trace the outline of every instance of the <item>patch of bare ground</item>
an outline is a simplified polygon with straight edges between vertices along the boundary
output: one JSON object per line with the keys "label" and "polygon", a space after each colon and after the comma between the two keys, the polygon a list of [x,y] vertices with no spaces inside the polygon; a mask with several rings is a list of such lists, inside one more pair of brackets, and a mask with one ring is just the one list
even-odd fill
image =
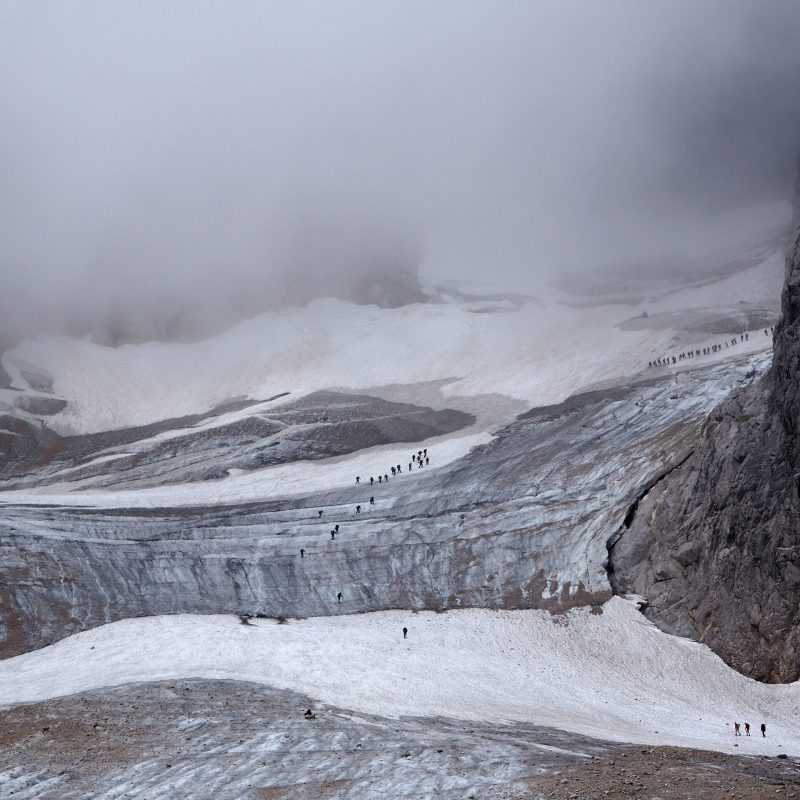
{"label": "patch of bare ground", "polygon": [[626,748],[615,751],[611,750],[584,763],[565,762],[559,772],[540,775],[529,780],[530,792],[522,796],[527,800],[634,800],[764,800],[768,798],[800,798],[800,768],[794,760],[768,757],[740,757],[711,752],[673,748]]}

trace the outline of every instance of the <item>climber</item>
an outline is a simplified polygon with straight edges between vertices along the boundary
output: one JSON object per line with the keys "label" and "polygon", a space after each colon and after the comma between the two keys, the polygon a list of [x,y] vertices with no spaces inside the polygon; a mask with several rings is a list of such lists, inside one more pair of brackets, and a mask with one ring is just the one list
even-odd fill
{"label": "climber", "polygon": [[323,515],[323,510],[319,509],[321,510],[318,510],[318,516],[321,518]]}
{"label": "climber", "polygon": [[330,532],[332,541],[333,540],[335,540],[335,530],[332,529]]}
{"label": "climber", "polygon": [[316,718],[315,716],[309,708],[304,714],[304,718],[307,720],[312,720]]}
{"label": "climber", "polygon": [[741,735],[740,730],[740,725],[739,721],[734,723],[735,731],[735,736],[739,736]]}
{"label": "climber", "polygon": [[337,595],[338,603],[341,604],[342,598],[342,594],[340,591]]}
{"label": "climber", "polygon": [[762,734],[762,738],[766,736],[765,730],[766,732],[766,727],[765,723],[761,723],[760,728]]}
{"label": "climber", "polygon": [[750,726],[749,722],[745,722],[744,725],[745,730],[745,734],[746,736],[750,736]]}
{"label": "climber", "polygon": [[370,505],[374,505],[374,496],[371,496],[370,499]]}
{"label": "climber", "polygon": [[362,506],[358,505],[356,507],[356,514],[360,514],[361,512],[361,507]]}
{"label": "climber", "polygon": [[360,477],[358,476],[356,476],[356,484],[360,484]]}
{"label": "climber", "polygon": [[403,638],[406,639],[407,637],[408,630],[407,627],[403,627],[402,631],[403,633]]}
{"label": "climber", "polygon": [[303,548],[301,548],[300,551],[300,556],[302,560],[304,557],[304,552],[305,552]]}
{"label": "climber", "polygon": [[370,485],[372,486],[374,483],[374,477],[371,476],[370,479]]}
{"label": "climber", "polygon": [[339,531],[339,524],[336,524],[334,529],[337,534]]}

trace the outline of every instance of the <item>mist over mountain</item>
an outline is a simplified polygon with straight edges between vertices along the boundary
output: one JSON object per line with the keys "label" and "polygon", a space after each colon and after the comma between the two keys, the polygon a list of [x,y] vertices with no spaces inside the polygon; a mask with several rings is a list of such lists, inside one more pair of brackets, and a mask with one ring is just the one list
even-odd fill
{"label": "mist over mountain", "polygon": [[0,16],[0,267],[3,329],[19,334],[51,329],[93,334],[99,339],[196,336],[262,310],[329,294],[369,303],[393,292],[360,290],[361,275],[408,273],[412,288],[394,301],[414,299],[413,276],[420,270],[447,278],[501,280],[530,287],[563,270],[718,246],[737,227],[735,210],[788,200],[799,135],[800,9],[794,2],[696,2],[459,3],[220,3],[170,2],[1,3]]}

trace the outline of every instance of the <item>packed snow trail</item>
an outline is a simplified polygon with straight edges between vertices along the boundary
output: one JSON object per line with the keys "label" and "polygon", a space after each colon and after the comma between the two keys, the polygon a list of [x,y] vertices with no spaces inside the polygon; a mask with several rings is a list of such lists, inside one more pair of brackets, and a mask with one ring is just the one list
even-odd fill
{"label": "packed snow trail", "polygon": [[[340,707],[390,717],[431,715],[489,722],[523,721],[614,741],[683,746],[746,754],[800,754],[800,685],[763,685],[733,671],[702,645],[662,633],[645,620],[633,604],[616,597],[604,605],[602,615],[583,608],[558,617],[542,611],[496,611],[473,609],[445,613],[396,611],[292,621],[285,625],[262,619],[243,626],[236,617],[179,615],[125,620],[76,635],[44,649],[0,662],[0,702],[4,705],[38,701],[87,690],[135,682],[194,677],[246,680],[303,693]],[[733,721],[767,724],[767,736],[733,737]],[[403,640],[402,627],[409,627],[408,640]]]}

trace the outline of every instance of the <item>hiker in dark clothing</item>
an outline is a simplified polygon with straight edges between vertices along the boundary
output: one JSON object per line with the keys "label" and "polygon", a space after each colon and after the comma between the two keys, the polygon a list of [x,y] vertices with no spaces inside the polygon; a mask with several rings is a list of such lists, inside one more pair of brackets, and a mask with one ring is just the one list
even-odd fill
{"label": "hiker in dark clothing", "polygon": [[333,540],[335,540],[335,530],[332,529],[330,532],[332,541]]}
{"label": "hiker in dark clothing", "polygon": [[391,468],[391,473],[393,477],[396,476],[396,469],[393,465]]}
{"label": "hiker in dark clothing", "polygon": [[405,627],[404,626],[402,630],[403,632],[403,638],[406,639],[407,637],[408,629]]}
{"label": "hiker in dark clothing", "polygon": [[360,482],[360,477],[358,476],[356,476],[356,484],[359,484]]}
{"label": "hiker in dark clothing", "polygon": [[763,723],[761,723],[760,728],[762,734],[762,738],[763,736],[765,739],[766,732],[765,734],[766,729],[766,725]]}
{"label": "hiker in dark clothing", "polygon": [[746,736],[750,736],[750,724],[747,722],[744,723],[745,730],[745,734]]}
{"label": "hiker in dark clothing", "polygon": [[426,447],[423,451],[424,456],[427,456],[427,449]]}
{"label": "hiker in dark clothing", "polygon": [[307,720],[312,720],[316,718],[315,716],[309,708],[304,714],[304,718]]}
{"label": "hiker in dark clothing", "polygon": [[401,471],[401,465],[399,464],[397,464],[397,472],[400,473]]}
{"label": "hiker in dark clothing", "polygon": [[338,533],[339,531],[339,524],[336,524],[335,527],[335,532]]}
{"label": "hiker in dark clothing", "polygon": [[374,505],[374,496],[371,496],[370,499],[370,505]]}
{"label": "hiker in dark clothing", "polygon": [[340,605],[342,598],[342,594],[340,591],[337,596],[338,602]]}
{"label": "hiker in dark clothing", "polygon": [[412,454],[412,462],[416,461],[416,455],[414,454]]}
{"label": "hiker in dark clothing", "polygon": [[374,477],[371,476],[370,479],[370,485],[372,486],[374,483]]}
{"label": "hiker in dark clothing", "polygon": [[318,512],[318,516],[321,517],[323,516],[323,510],[319,510]]}
{"label": "hiker in dark clothing", "polygon": [[408,470],[411,471],[412,471],[412,463],[409,463],[408,466]]}
{"label": "hiker in dark clothing", "polygon": [[429,463],[429,457],[426,457],[425,460],[425,464],[428,465]]}
{"label": "hiker in dark clothing", "polygon": [[301,548],[300,551],[300,556],[302,560],[304,557],[304,552],[305,552],[303,548]]}
{"label": "hiker in dark clothing", "polygon": [[740,730],[740,723],[736,722],[734,723],[735,731],[734,735],[736,736],[740,736],[741,735]]}
{"label": "hiker in dark clothing", "polygon": [[356,507],[356,514],[360,514],[361,512],[361,507],[362,506],[358,505]]}
{"label": "hiker in dark clothing", "polygon": [[384,477],[384,482],[388,482],[389,478],[388,479],[388,475],[385,474]]}
{"label": "hiker in dark clothing", "polygon": [[380,474],[378,480],[379,480],[379,484],[382,483],[382,477]]}

